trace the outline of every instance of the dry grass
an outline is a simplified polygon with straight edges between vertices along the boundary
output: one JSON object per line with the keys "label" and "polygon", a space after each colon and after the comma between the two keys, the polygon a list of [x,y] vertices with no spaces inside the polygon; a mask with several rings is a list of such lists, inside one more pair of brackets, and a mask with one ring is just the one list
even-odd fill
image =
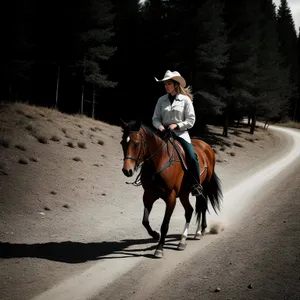
{"label": "dry grass", "polygon": [[68,141],[67,144],[67,146],[71,148],[75,148],[75,146],[72,141]]}
{"label": "dry grass", "polygon": [[77,144],[79,148],[86,149],[87,148],[85,143],[83,142],[78,142]]}
{"label": "dry grass", "polygon": [[32,120],[36,118],[32,115],[30,114],[26,114],[26,113],[23,115],[27,118]]}
{"label": "dry grass", "polygon": [[6,148],[9,148],[11,143],[11,141],[7,138],[0,138],[0,146],[2,146]]}
{"label": "dry grass", "polygon": [[240,131],[234,130],[232,133],[232,135],[239,136],[241,135],[241,132]]}
{"label": "dry grass", "polygon": [[29,160],[33,162],[38,162],[38,159],[35,157],[30,157]]}
{"label": "dry grass", "polygon": [[82,159],[79,157],[77,156],[72,159],[77,162],[82,162]]}
{"label": "dry grass", "polygon": [[9,175],[7,171],[7,167],[6,167],[5,163],[0,163],[0,175]]}
{"label": "dry grass", "polygon": [[296,128],[296,129],[300,129],[300,123],[298,122],[290,121],[288,122],[275,124],[277,125],[285,127]]}
{"label": "dry grass", "polygon": [[62,139],[56,135],[53,135],[50,139],[51,141],[58,142]]}
{"label": "dry grass", "polygon": [[18,163],[25,165],[26,165],[30,162],[25,158],[19,158]]}
{"label": "dry grass", "polygon": [[38,142],[42,143],[43,144],[47,144],[48,142],[48,141],[47,137],[42,135],[38,135],[37,138]]}
{"label": "dry grass", "polygon": [[19,108],[17,108],[14,110],[17,114],[25,116],[23,115],[25,115],[24,111]]}
{"label": "dry grass", "polygon": [[22,151],[26,151],[27,150],[25,146],[21,144],[17,144],[16,146],[15,144],[15,148],[16,148]]}
{"label": "dry grass", "polygon": [[0,175],[6,175],[6,176],[10,174],[5,170],[0,169]]}
{"label": "dry grass", "polygon": [[223,140],[222,143],[226,146],[231,148],[232,146],[231,142],[228,142]]}
{"label": "dry grass", "polygon": [[31,132],[34,132],[35,131],[32,125],[33,124],[29,124],[24,128],[27,130]]}
{"label": "dry grass", "polygon": [[247,137],[244,139],[250,142],[254,143],[254,138],[249,138]]}
{"label": "dry grass", "polygon": [[242,148],[244,147],[241,143],[235,142],[232,144],[237,147]]}

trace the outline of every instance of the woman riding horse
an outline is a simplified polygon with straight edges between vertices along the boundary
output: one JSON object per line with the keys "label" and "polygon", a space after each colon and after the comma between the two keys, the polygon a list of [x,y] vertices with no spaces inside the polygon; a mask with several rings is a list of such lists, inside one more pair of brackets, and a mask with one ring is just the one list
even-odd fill
{"label": "woman riding horse", "polygon": [[194,126],[195,122],[195,113],[192,101],[193,97],[188,88],[185,89],[186,85],[185,79],[176,71],[173,72],[168,70],[165,74],[163,79],[159,80],[155,78],[158,82],[163,82],[167,93],[158,99],[152,119],[153,126],[162,132],[167,128],[174,131],[176,140],[178,140],[182,146],[187,157],[188,170],[190,171],[192,183],[192,196],[200,196],[202,193],[202,187],[200,184],[200,173],[199,164],[191,142],[188,130]]}
{"label": "woman riding horse", "polygon": [[[206,142],[196,139],[190,139],[187,129],[193,126],[195,120],[194,111],[188,90],[184,89],[185,82],[178,72],[172,72],[168,71],[164,78],[167,91],[171,96],[165,95],[158,100],[153,118],[153,125],[162,133],[166,133],[167,138],[163,138],[150,128],[136,121],[122,124],[123,129],[122,146],[124,155],[123,172],[125,176],[130,177],[141,167],[141,172],[136,181],[140,180],[144,190],[143,199],[144,207],[143,224],[150,236],[159,241],[154,255],[158,258],[163,257],[163,248],[171,217],[176,204],[176,198],[179,198],[184,208],[186,223],[178,246],[179,250],[185,250],[189,226],[194,210],[189,200],[189,195],[191,191],[196,194],[196,203],[195,207],[198,225],[194,239],[199,239],[206,229],[206,212],[208,208],[208,200],[215,211],[219,210],[222,193],[220,181],[214,170],[216,160],[214,151]],[[161,227],[161,235],[152,229],[149,223],[149,218],[154,202],[161,197],[166,203],[165,215]],[[194,172],[193,185],[189,175],[183,167],[184,161],[188,161],[188,157],[191,157],[187,167]],[[178,151],[177,139],[184,145],[185,153]],[[195,186],[201,183],[203,187]],[[168,110],[172,111],[168,115]]]}

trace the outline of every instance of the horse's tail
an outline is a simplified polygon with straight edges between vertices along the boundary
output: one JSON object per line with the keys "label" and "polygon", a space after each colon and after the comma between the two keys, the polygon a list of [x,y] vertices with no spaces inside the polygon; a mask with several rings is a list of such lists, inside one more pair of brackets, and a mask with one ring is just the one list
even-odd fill
{"label": "horse's tail", "polygon": [[201,220],[200,219],[202,209],[207,209],[208,211],[207,204],[207,200],[209,200],[215,212],[218,213],[219,210],[220,212],[220,206],[223,195],[221,186],[221,182],[219,178],[216,174],[214,171],[209,181],[203,183],[203,196],[205,197],[197,197],[196,200],[195,210],[196,210],[197,221]]}

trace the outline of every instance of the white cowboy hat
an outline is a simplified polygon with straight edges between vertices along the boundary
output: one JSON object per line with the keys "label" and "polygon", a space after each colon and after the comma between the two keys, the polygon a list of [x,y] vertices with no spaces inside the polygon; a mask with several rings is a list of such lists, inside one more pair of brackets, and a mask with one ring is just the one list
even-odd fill
{"label": "white cowboy hat", "polygon": [[186,87],[186,83],[185,79],[181,76],[179,72],[175,71],[173,71],[167,70],[165,74],[163,79],[159,80],[155,77],[154,77],[157,82],[160,82],[172,79],[173,80],[177,81],[184,89]]}

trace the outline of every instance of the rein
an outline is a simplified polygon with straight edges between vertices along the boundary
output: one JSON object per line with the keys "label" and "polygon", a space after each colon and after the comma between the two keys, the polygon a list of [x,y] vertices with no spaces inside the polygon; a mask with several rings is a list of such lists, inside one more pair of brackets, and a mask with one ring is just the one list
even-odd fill
{"label": "rein", "polygon": [[[131,156],[130,155],[125,157],[124,160],[129,159],[136,161],[136,163],[135,170],[136,170],[146,162],[148,161],[157,155],[167,144],[169,139],[168,135],[172,136],[173,135],[172,131],[168,130],[164,136],[163,143],[152,155],[149,154],[148,147],[146,140],[142,133],[139,131],[136,132],[141,136],[143,143],[143,147],[141,147],[138,155],[136,158]],[[159,171],[157,171],[152,175],[152,179],[154,180],[156,175],[159,174],[169,167],[174,164],[174,148],[172,148],[172,153],[170,158],[166,165],[162,167]],[[138,175],[135,181],[131,183],[129,182],[125,182],[128,184],[132,184],[135,186],[140,186],[141,184],[141,174],[142,170],[141,170]],[[141,162],[140,161],[141,152],[145,147],[149,156]]]}
{"label": "rein", "polygon": [[138,155],[136,158],[132,156],[129,155],[124,158],[123,160],[130,159],[136,161],[136,163],[135,170],[136,170],[147,161],[149,160],[158,154],[167,144],[167,142],[165,142],[150,156],[144,160],[145,161],[140,162],[140,158],[142,150],[145,148],[148,150],[147,144],[145,139],[142,133],[138,131],[137,134],[139,134],[141,136],[143,143],[143,147],[141,147]]}

